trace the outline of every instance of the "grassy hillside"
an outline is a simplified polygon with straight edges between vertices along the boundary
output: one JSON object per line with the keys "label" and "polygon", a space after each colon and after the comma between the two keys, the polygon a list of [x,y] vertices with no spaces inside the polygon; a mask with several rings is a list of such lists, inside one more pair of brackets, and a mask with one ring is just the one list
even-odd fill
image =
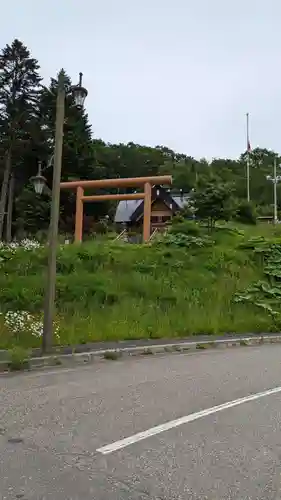
{"label": "grassy hillside", "polygon": [[[57,303],[57,316],[56,321],[58,332],[57,343],[66,344],[83,343],[89,341],[144,338],[177,337],[204,333],[217,334],[228,332],[264,332],[280,330],[278,286],[278,275],[265,276],[265,267],[272,256],[277,254],[281,248],[280,229],[268,225],[249,228],[245,227],[236,229],[227,227],[218,229],[211,235],[206,234],[204,229],[193,228],[190,223],[173,229],[165,241],[139,246],[110,242],[90,243],[62,247],[58,254]],[[28,250],[22,249],[13,250],[1,248],[0,256],[0,348],[17,344],[35,346],[40,344],[40,333],[32,335],[35,322],[39,333],[42,314],[46,261],[46,248]],[[24,316],[20,311],[30,312],[31,316]],[[257,289],[251,288],[256,283]]]}

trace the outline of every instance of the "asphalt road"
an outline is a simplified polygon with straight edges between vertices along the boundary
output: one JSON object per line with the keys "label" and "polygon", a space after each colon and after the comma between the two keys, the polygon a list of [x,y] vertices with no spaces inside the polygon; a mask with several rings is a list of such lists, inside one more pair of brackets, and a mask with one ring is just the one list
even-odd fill
{"label": "asphalt road", "polygon": [[[150,356],[128,360],[102,362],[83,368],[0,377],[0,498],[30,500],[120,500],[151,499],[166,500],[281,499],[281,348],[278,344],[258,347],[244,347],[174,355]],[[273,393],[262,393],[275,388]]]}

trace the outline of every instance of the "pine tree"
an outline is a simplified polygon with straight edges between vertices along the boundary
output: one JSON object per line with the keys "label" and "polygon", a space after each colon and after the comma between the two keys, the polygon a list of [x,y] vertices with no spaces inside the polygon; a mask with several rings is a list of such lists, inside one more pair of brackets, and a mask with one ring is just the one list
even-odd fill
{"label": "pine tree", "polygon": [[[21,160],[23,154],[30,144],[32,137],[38,104],[39,90],[41,79],[38,72],[39,68],[37,60],[31,57],[30,53],[26,46],[20,41],[15,39],[11,45],[7,45],[2,51],[0,55],[0,127],[2,158],[2,183],[0,199],[0,241],[3,236],[4,219],[8,193],[13,197],[13,190],[9,188],[9,183],[17,162]],[[12,211],[13,199],[7,204]],[[8,220],[11,225],[11,214],[9,214]],[[9,226],[7,233],[9,235],[11,231]]]}
{"label": "pine tree", "polygon": [[[88,117],[84,109],[78,109],[75,104],[71,90],[72,83],[69,76],[65,73],[66,91],[65,116],[62,165],[62,180],[87,179],[92,178],[92,172],[94,160],[91,133],[91,127],[88,121]],[[40,98],[40,117],[46,138],[45,144],[47,144],[49,149],[49,159],[53,157],[56,114],[56,101],[58,81],[51,77],[50,85],[42,90]],[[72,221],[75,210],[75,197],[72,192],[63,191],[61,194],[61,222],[65,224],[66,220]],[[47,179],[49,184],[51,184],[52,174],[52,168],[48,168],[44,173]],[[50,162],[51,167],[53,162]]]}
{"label": "pine tree", "polygon": [[[89,179],[96,177],[93,172],[95,161],[91,133],[91,127],[88,121],[88,117],[84,109],[78,109],[75,105],[71,89],[72,83],[70,77],[65,73],[66,91],[65,114],[62,166],[62,180]],[[33,176],[36,172],[31,171],[35,158],[40,158],[48,185],[52,185],[54,144],[56,113],[56,102],[58,81],[52,77],[49,85],[41,89],[38,109],[36,113],[37,136],[33,135],[33,147],[25,152],[24,163],[29,165],[29,175]],[[61,224],[65,230],[73,230],[69,226],[73,225],[75,208],[75,194],[70,191],[61,191]],[[21,224],[24,230],[32,232],[36,229],[37,211],[33,210],[33,221],[31,209],[28,219],[21,219]],[[17,199],[16,210],[18,216],[27,199],[25,189]],[[40,209],[41,218],[37,226],[42,226],[43,214],[45,208],[45,220],[47,220],[49,208],[44,200]],[[39,199],[32,200],[29,195],[29,206],[34,203],[41,203]]]}
{"label": "pine tree", "polygon": [[[88,117],[84,109],[78,109],[75,105],[71,90],[72,83],[68,75],[65,75],[66,89],[65,119],[64,130],[63,155],[62,164],[62,180],[66,180],[72,178],[88,178],[92,160],[91,127],[88,121]],[[42,91],[40,98],[40,115],[49,146],[51,152],[53,151],[54,143],[56,112],[57,80],[52,77],[49,87],[45,87]]]}

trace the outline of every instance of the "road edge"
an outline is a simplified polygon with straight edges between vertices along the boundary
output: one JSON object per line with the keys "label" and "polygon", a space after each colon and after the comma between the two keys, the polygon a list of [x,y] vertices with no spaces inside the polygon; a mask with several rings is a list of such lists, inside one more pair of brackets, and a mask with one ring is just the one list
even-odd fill
{"label": "road edge", "polygon": [[[173,344],[169,343],[157,344],[148,346],[122,347],[115,349],[93,350],[88,352],[65,354],[57,354],[45,356],[32,357],[25,362],[28,364],[28,369],[23,371],[41,370],[51,367],[68,367],[79,366],[103,360],[114,361],[135,356],[141,356],[171,353],[177,354],[186,352],[203,351],[208,349],[244,347],[277,343],[281,343],[281,334],[273,335],[251,337],[245,336],[245,337],[210,340],[181,342]],[[0,361],[0,375],[4,375],[10,372],[9,361]]]}

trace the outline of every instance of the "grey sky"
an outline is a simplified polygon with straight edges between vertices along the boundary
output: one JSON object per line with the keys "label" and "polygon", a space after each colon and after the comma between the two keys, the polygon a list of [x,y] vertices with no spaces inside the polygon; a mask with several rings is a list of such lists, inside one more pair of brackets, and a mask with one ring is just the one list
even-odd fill
{"label": "grey sky", "polygon": [[280,59],[281,37],[280,32],[281,0],[50,0],[46,1],[26,0],[12,0],[1,5],[0,48],[17,37],[25,43],[41,64],[41,72],[46,80],[63,66],[74,81],[79,71],[84,72],[84,83],[89,92],[86,104],[95,137],[111,142],[134,142],[151,145],[163,144],[196,157],[238,156],[245,148],[245,112],[250,112],[251,142],[253,147],[258,145],[281,151],[280,113],[281,109]]}

